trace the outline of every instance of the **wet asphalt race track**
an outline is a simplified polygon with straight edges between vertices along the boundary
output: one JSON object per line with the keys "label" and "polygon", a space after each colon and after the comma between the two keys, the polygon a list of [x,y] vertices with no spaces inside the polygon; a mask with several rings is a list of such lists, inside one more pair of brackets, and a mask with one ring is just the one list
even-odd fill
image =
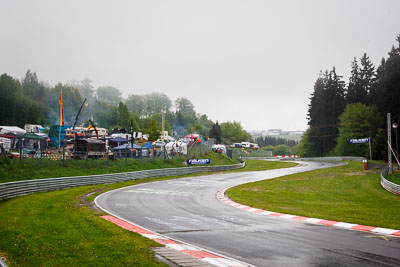
{"label": "wet asphalt race track", "polygon": [[267,171],[223,174],[217,174],[142,184],[123,188],[105,193],[97,198],[97,204],[107,212],[163,235],[257,266],[400,266],[400,239],[391,237],[386,240],[378,235],[362,232],[308,224],[301,222],[252,213],[232,207],[217,200],[216,195],[218,191],[235,185],[272,178],[302,171],[333,166],[333,163],[327,163],[307,162],[293,168]]}

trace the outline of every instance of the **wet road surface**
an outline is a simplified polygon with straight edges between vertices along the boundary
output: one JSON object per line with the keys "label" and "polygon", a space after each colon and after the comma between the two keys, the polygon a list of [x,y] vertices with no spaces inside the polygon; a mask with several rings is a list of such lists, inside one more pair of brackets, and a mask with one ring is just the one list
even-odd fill
{"label": "wet road surface", "polygon": [[192,244],[241,261],[258,266],[400,266],[400,239],[392,237],[386,239],[374,234],[309,224],[270,216],[265,216],[244,211],[227,205],[217,200],[216,195],[217,191],[236,185],[321,168],[331,167],[335,163],[307,162],[293,168],[256,172],[231,173],[227,174],[212,174],[203,176],[156,182],[126,187],[105,193],[96,199],[97,205],[109,213],[171,238]]}

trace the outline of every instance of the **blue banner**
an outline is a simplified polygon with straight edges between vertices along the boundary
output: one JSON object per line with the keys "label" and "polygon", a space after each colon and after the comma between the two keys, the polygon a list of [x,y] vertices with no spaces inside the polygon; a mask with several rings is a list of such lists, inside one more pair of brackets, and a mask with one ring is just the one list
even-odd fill
{"label": "blue banner", "polygon": [[187,164],[192,165],[208,164],[210,164],[210,159],[189,159],[188,161],[187,159]]}
{"label": "blue banner", "polygon": [[358,139],[350,139],[349,142],[351,144],[358,144],[365,143],[369,143],[369,138],[362,138]]}

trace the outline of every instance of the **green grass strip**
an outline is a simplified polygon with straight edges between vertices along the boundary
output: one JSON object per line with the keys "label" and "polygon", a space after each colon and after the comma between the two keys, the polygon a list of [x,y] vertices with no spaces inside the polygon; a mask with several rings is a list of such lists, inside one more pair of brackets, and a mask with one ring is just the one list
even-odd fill
{"label": "green grass strip", "polygon": [[235,202],[266,210],[296,215],[347,222],[352,223],[396,229],[400,229],[400,197],[386,191],[380,184],[380,170],[374,170],[362,172],[362,163],[350,161],[348,165],[296,174],[278,178],[238,186],[228,190],[227,195]]}
{"label": "green grass strip", "polygon": [[[83,205],[82,196],[92,191],[103,188],[110,189],[115,187],[102,185],[77,188],[46,193],[36,194],[0,202],[0,255],[5,254],[8,262],[12,263],[12,266],[150,266],[165,266],[155,260],[150,247],[159,246],[159,244],[141,236],[118,227],[98,217],[102,213],[93,211],[87,206]],[[120,184],[120,186],[134,184],[135,182]]]}
{"label": "green grass strip", "polygon": [[257,171],[262,171],[274,169],[286,168],[293,167],[298,165],[297,163],[289,162],[276,161],[256,160],[245,160],[246,164],[244,168],[237,169],[232,171],[232,172],[236,172]]}
{"label": "green grass strip", "polygon": [[[11,160],[11,164],[7,165],[4,161],[0,159],[0,183],[33,179],[92,175],[114,173],[129,172],[154,169],[169,168],[185,167],[186,157],[175,157],[171,159],[135,159],[129,158],[126,162],[125,158],[112,161],[108,161],[109,167],[106,160],[97,160],[89,159],[87,170],[85,160],[69,160],[65,161],[65,167],[62,167],[62,161],[58,160],[42,159],[42,165],[40,165],[40,159],[24,159],[21,165],[18,160]],[[238,163],[223,154],[213,152],[209,152],[204,158],[211,158],[211,165],[228,165]]]}

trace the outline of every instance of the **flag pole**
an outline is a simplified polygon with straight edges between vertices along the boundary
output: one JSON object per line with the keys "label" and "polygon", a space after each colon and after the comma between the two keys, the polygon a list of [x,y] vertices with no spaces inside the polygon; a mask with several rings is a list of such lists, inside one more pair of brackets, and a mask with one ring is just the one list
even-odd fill
{"label": "flag pole", "polygon": [[59,101],[60,107],[60,118],[59,135],[59,149],[61,146],[61,127],[64,126],[64,122],[63,109],[63,105],[62,92],[62,88],[61,88]]}
{"label": "flag pole", "polygon": [[58,148],[62,147],[61,146],[61,133],[62,117],[62,90],[61,88],[60,95],[59,103],[60,105],[60,118],[59,133],[59,141],[58,145],[59,144]]}

